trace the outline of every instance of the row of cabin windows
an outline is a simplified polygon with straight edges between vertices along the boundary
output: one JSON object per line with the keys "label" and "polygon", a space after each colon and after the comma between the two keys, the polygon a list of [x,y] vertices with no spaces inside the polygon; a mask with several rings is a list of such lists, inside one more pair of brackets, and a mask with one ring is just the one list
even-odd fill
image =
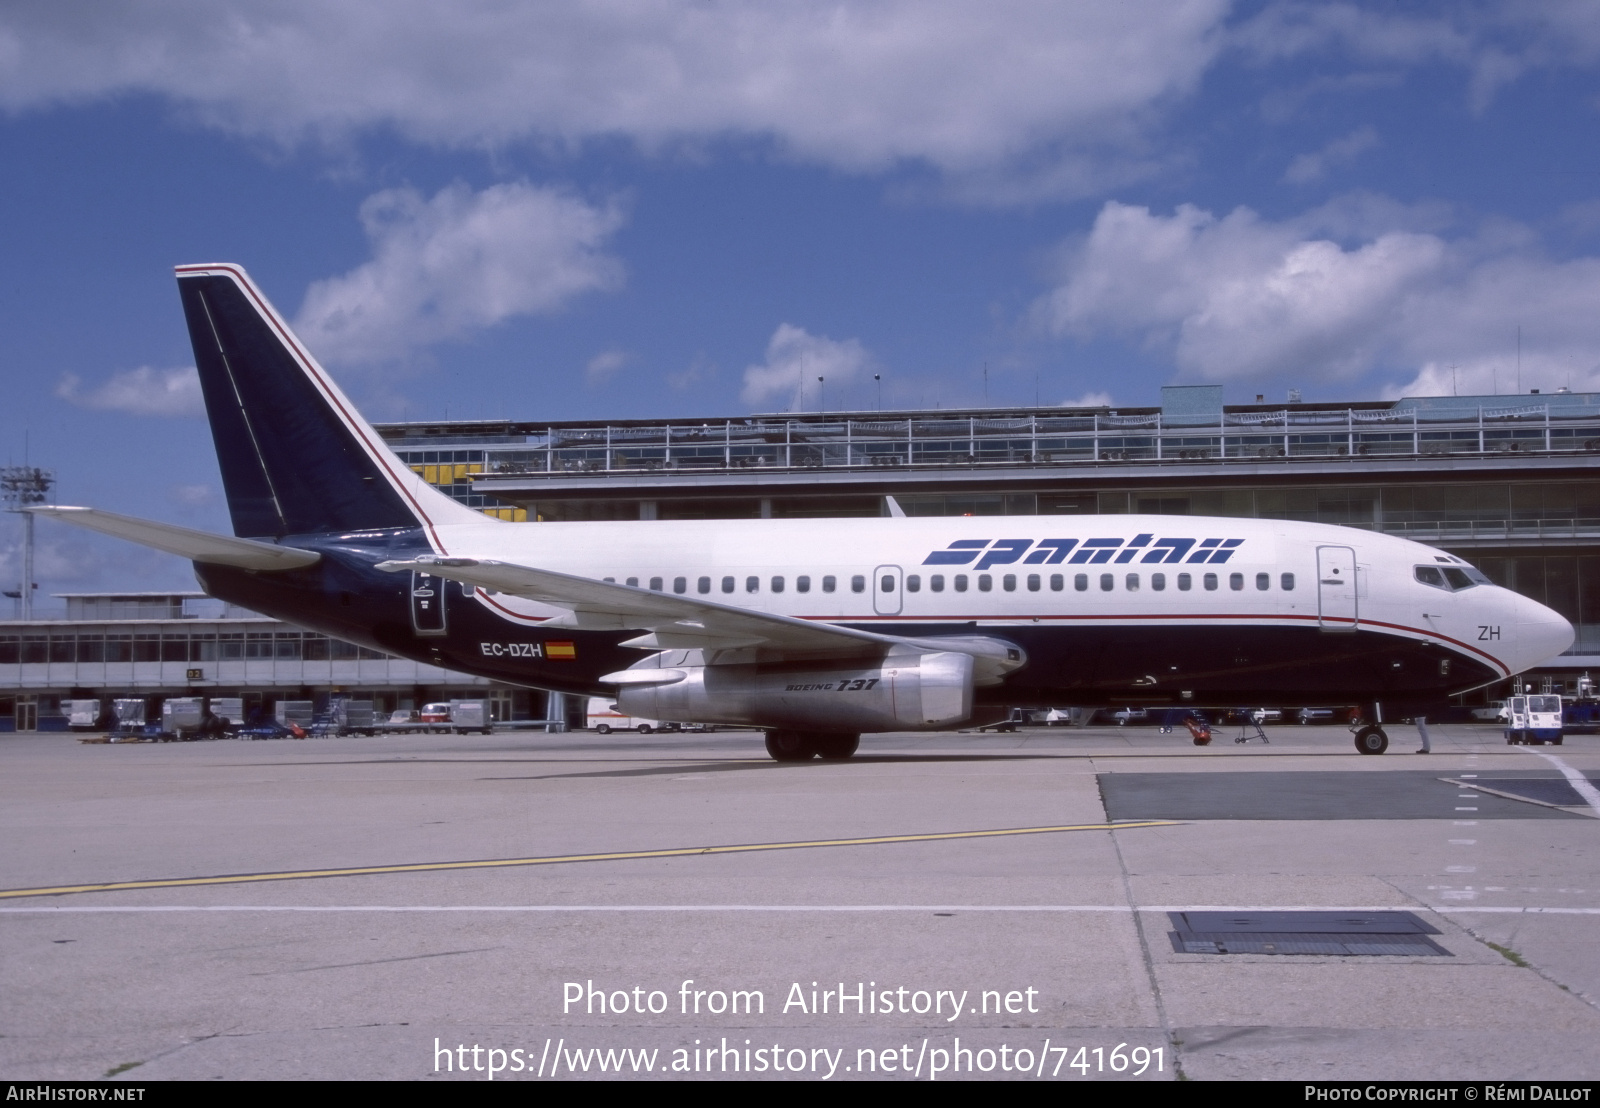
{"label": "row of cabin windows", "polygon": [[[1027,591],[1038,592],[1044,588],[1046,576],[1029,573],[1022,578]],[[1122,587],[1130,593],[1142,588],[1142,574],[1128,573],[1123,576]],[[1117,575],[1112,573],[1097,574],[1099,590],[1109,592],[1117,588]],[[969,591],[970,578],[968,574],[955,574],[949,579],[954,591],[960,593]],[[925,584],[921,575],[911,573],[905,577],[905,591],[913,593],[920,592]],[[1220,576],[1214,572],[1200,575],[1201,587],[1208,592],[1220,588]],[[1194,576],[1189,573],[1177,573],[1174,578],[1178,591],[1191,591],[1194,586]],[[946,590],[946,575],[929,575],[926,583],[930,592],[939,593]],[[1008,592],[1018,591],[1019,576],[1014,574],[999,575],[1001,590]],[[1228,575],[1228,589],[1242,592],[1246,587],[1246,574],[1237,572]],[[1168,585],[1167,573],[1149,574],[1149,585],[1152,591],[1164,591]],[[1269,591],[1272,586],[1271,573],[1254,573],[1254,588],[1259,591]],[[995,584],[994,574],[977,574],[977,591],[992,592]],[[1089,591],[1091,574],[1079,573],[1072,576],[1074,591]],[[1049,591],[1060,592],[1066,589],[1066,574],[1048,575]],[[738,592],[738,578],[724,575],[720,580],[721,593],[730,594]],[[689,592],[689,578],[679,575],[671,580],[671,592],[682,594]],[[806,574],[794,578],[795,592],[810,593],[813,579]],[[772,593],[783,593],[787,586],[786,576],[772,576],[767,584]],[[880,592],[891,593],[896,590],[896,575],[884,574],[879,583]],[[752,575],[744,578],[744,592],[755,593],[761,591],[761,577]],[[701,575],[694,583],[699,594],[712,593],[713,578]],[[1285,591],[1294,591],[1296,575],[1286,572],[1279,575],[1279,587]],[[855,593],[866,592],[866,575],[852,575],[849,588]],[[837,590],[837,577],[829,575],[820,578],[821,592],[832,593]],[[665,591],[666,581],[664,577],[650,577],[647,587],[654,591]],[[639,587],[640,577],[625,578],[626,585]]]}
{"label": "row of cabin windows", "polygon": [[[810,593],[814,579],[808,575],[800,575],[794,579],[795,592]],[[722,576],[720,583],[721,593],[730,594],[738,592],[738,579],[733,576]],[[757,594],[761,589],[761,577],[753,575],[744,578],[744,592]],[[838,579],[831,574],[820,578],[821,592],[832,593],[837,591]],[[682,595],[688,592],[688,577],[679,576],[672,579],[671,591]],[[712,593],[713,579],[707,575],[696,579],[696,591],[701,594]],[[864,593],[867,587],[865,575],[855,575],[850,578],[851,592]],[[781,594],[786,588],[786,576],[772,576],[769,582],[770,591]],[[665,578],[651,576],[647,587],[654,591],[665,591]],[[624,583],[637,588],[640,583],[640,577],[627,577]],[[605,581],[614,583],[616,578],[606,577]]]}

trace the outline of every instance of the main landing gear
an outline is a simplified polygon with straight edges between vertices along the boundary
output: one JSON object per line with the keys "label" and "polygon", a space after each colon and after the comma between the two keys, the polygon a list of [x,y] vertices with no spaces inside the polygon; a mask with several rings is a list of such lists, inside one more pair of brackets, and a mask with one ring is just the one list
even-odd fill
{"label": "main landing gear", "polygon": [[1381,703],[1373,703],[1362,711],[1360,721],[1352,720],[1353,725],[1355,750],[1364,755],[1382,755],[1388,748],[1388,738],[1381,726],[1383,720]]}
{"label": "main landing gear", "polygon": [[1374,725],[1368,725],[1359,729],[1355,735],[1355,746],[1358,752],[1365,755],[1382,755],[1388,747],[1388,737],[1381,727]]}
{"label": "main landing gear", "polygon": [[860,735],[849,733],[814,732],[782,729],[767,731],[765,742],[768,753],[777,762],[805,762],[817,757],[829,761],[840,761],[848,759],[857,751]]}

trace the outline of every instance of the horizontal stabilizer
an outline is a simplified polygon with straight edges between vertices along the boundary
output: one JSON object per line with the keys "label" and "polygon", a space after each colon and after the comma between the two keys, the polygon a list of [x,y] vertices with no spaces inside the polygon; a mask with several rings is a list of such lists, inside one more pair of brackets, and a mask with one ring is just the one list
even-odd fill
{"label": "horizontal stabilizer", "polygon": [[224,536],[169,524],[145,520],[87,507],[42,506],[26,509],[36,515],[50,517],[204,563],[256,570],[287,570],[316,564],[322,556],[318,553],[254,540]]}

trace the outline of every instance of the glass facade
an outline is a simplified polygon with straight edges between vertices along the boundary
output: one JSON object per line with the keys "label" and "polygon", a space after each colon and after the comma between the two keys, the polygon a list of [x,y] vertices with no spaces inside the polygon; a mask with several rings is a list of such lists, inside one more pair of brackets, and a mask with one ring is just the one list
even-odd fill
{"label": "glass facade", "polygon": [[305,660],[382,659],[389,655],[314,633],[297,631],[138,634],[97,631],[53,630],[45,634],[0,634],[0,665],[21,663],[128,662],[201,662],[241,659],[301,659]]}

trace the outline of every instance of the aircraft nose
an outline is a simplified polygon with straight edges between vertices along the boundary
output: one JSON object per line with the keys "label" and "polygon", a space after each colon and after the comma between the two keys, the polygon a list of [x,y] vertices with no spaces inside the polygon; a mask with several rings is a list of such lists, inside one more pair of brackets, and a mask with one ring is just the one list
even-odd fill
{"label": "aircraft nose", "polygon": [[1515,670],[1520,671],[1546,663],[1569,649],[1575,640],[1575,632],[1571,623],[1555,611],[1530,599],[1518,596],[1516,616],[1517,638]]}

